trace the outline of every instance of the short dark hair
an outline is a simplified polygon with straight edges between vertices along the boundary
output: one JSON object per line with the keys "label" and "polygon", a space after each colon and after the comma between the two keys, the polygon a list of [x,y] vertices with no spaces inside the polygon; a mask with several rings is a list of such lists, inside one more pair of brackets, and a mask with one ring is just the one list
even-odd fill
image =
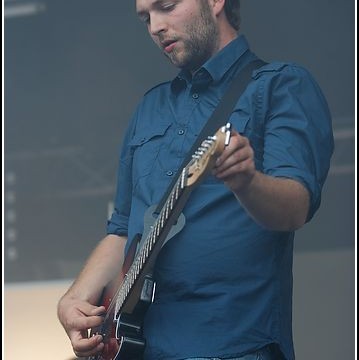
{"label": "short dark hair", "polygon": [[224,7],[226,16],[230,24],[234,29],[238,31],[240,27],[240,0],[225,0],[225,4]]}

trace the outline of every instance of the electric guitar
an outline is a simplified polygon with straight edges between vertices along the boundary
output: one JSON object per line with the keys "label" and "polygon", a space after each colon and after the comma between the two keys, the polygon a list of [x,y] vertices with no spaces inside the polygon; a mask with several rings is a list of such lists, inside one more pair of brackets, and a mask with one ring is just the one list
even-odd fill
{"label": "electric guitar", "polygon": [[141,360],[144,352],[145,342],[142,333],[142,324],[145,313],[152,302],[154,298],[156,284],[151,275],[155,260],[164,243],[176,234],[184,227],[185,221],[182,211],[193,189],[212,168],[216,159],[228,144],[230,136],[230,123],[218,130],[214,135],[207,138],[192,156],[191,161],[183,168],[177,181],[171,190],[161,210],[158,215],[154,214],[155,206],[149,208],[145,215],[144,224],[144,235],[133,240],[125,258],[121,273],[115,281],[104,289],[100,304],[105,306],[106,311],[102,325],[89,330],[90,337],[101,333],[105,346],[101,354],[89,357],[88,360]]}

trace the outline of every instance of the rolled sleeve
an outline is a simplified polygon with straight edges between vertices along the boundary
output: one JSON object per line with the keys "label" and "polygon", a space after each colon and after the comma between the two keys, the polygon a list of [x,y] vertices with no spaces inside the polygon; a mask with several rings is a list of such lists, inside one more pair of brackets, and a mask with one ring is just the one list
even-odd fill
{"label": "rolled sleeve", "polygon": [[264,140],[264,172],[275,177],[287,177],[298,181],[306,187],[310,194],[310,207],[307,220],[311,219],[320,205],[322,187],[327,176],[330,164],[330,160],[333,150],[333,138],[330,113],[325,99],[317,84],[306,70],[297,66],[292,65],[285,67],[272,78],[269,99],[271,112],[267,117]]}
{"label": "rolled sleeve", "polygon": [[128,217],[121,214],[118,210],[119,209],[115,209],[107,223],[107,234],[113,234],[121,236],[127,236],[128,232]]}
{"label": "rolled sleeve", "polygon": [[135,124],[136,114],[135,114],[125,135],[120,155],[117,178],[117,186],[114,210],[110,218],[107,222],[107,234],[115,234],[121,236],[128,236],[129,219],[131,210],[132,194],[132,162],[133,154],[131,146],[129,144],[133,135],[133,131]]}

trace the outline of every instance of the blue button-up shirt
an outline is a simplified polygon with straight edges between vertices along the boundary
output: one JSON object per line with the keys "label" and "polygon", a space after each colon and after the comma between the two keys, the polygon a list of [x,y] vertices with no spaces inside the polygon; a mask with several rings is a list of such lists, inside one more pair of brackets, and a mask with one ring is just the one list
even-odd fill
{"label": "blue button-up shirt", "polygon": [[[293,233],[270,231],[260,226],[251,218],[228,188],[209,174],[192,193],[183,211],[186,219],[186,226],[163,247],[156,262],[155,275],[157,286],[155,299],[146,314],[144,328],[146,340],[146,359],[182,359],[188,357],[229,357],[239,356],[273,342],[278,344],[288,360],[294,358],[291,322]],[[160,84],[146,93],[136,110],[124,140],[120,159],[115,209],[108,225],[108,233],[128,236],[130,241],[138,233],[143,233],[143,215],[149,206],[158,203],[204,124],[216,107],[232,78],[250,61],[257,57],[250,51],[245,36],[239,36],[211,59],[193,76],[183,70],[173,81]],[[236,104],[229,120],[234,128],[249,139],[254,151],[257,170],[275,177],[285,177],[299,181],[308,189],[310,196],[309,220],[319,207],[322,187],[328,172],[333,143],[330,114],[325,100],[317,84],[305,69],[293,63],[272,62],[255,71],[251,82]]]}

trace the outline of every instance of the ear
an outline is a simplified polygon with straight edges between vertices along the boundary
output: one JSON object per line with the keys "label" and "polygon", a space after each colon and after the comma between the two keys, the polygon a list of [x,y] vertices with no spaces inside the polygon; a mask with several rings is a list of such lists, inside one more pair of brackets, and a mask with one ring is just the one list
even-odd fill
{"label": "ear", "polygon": [[224,5],[226,0],[211,0],[213,11],[216,16],[218,16],[223,10],[224,12]]}

